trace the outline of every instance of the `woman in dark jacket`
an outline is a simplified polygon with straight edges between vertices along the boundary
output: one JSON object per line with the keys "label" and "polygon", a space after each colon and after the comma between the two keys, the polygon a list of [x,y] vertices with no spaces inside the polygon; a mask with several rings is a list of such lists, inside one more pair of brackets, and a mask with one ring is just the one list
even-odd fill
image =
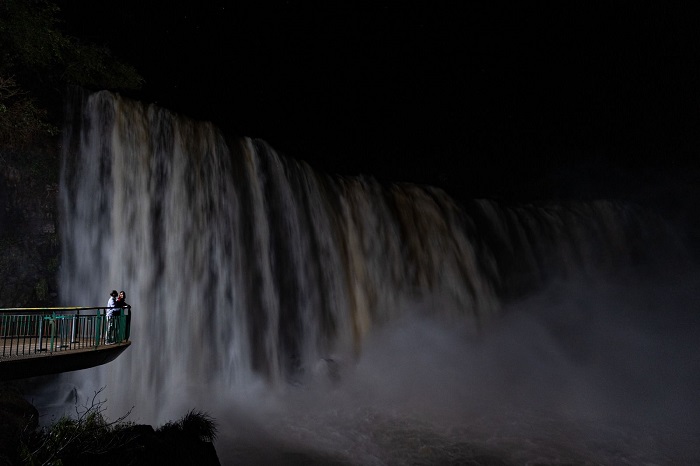
{"label": "woman in dark jacket", "polygon": [[[131,310],[122,309],[121,314],[125,316],[124,322],[125,322],[124,336],[124,340],[128,340],[130,332]],[[115,303],[116,307],[125,308],[130,307],[126,301],[125,291],[121,290],[119,293]]]}
{"label": "woman in dark jacket", "polygon": [[122,308],[128,306],[128,305],[125,300],[125,291],[120,291],[117,298],[116,299],[116,307],[118,307]]}

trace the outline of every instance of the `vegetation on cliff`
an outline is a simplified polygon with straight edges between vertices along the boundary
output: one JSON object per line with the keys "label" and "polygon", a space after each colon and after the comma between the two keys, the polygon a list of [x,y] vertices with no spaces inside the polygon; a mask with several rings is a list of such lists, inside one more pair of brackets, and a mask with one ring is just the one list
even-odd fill
{"label": "vegetation on cliff", "polygon": [[134,67],[115,58],[106,47],[86,42],[63,33],[61,29],[60,10],[54,3],[41,0],[4,0],[0,5],[0,139],[3,149],[12,148],[17,149],[33,143],[39,138],[56,135],[60,116],[60,106],[67,86],[106,89],[139,89],[144,81]]}
{"label": "vegetation on cliff", "polygon": [[60,263],[58,234],[56,228],[60,142],[58,138],[63,116],[63,104],[67,90],[74,85],[90,89],[133,90],[141,88],[144,81],[134,67],[115,58],[107,48],[63,33],[59,7],[48,0],[3,0],[0,4],[0,307],[49,306],[57,304],[56,273]]}

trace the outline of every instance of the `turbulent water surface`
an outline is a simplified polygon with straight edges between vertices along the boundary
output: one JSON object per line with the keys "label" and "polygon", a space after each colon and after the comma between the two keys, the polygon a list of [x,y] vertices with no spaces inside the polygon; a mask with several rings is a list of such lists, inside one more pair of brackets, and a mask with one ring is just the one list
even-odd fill
{"label": "turbulent water surface", "polygon": [[687,464],[700,461],[695,443],[699,357],[692,334],[698,327],[696,292],[699,283],[670,230],[658,219],[633,206],[607,201],[516,206],[478,199],[461,206],[438,189],[408,185],[382,186],[370,178],[344,178],[320,174],[302,163],[279,156],[261,140],[225,140],[216,128],[104,92],[80,98],[66,131],[61,183],[61,295],[66,305],[103,305],[111,288],[124,289],[133,308],[132,347],[112,364],[62,377],[60,386],[82,398],[103,387],[110,417],[134,408],[133,421],[158,424],[180,417],[191,408],[206,410],[220,422],[221,433],[216,446],[224,463],[389,464]]}

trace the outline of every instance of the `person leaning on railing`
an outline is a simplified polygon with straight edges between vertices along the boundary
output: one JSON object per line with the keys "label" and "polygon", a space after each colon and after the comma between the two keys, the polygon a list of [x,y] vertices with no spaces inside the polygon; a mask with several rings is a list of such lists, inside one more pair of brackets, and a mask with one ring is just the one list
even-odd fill
{"label": "person leaning on railing", "polygon": [[[125,311],[121,310],[121,315],[125,315],[125,333],[123,337],[125,341],[129,339],[130,322],[131,318],[131,312],[126,313]],[[125,291],[120,291],[116,300],[116,306],[120,308],[125,308],[129,307],[129,306],[125,299]]]}

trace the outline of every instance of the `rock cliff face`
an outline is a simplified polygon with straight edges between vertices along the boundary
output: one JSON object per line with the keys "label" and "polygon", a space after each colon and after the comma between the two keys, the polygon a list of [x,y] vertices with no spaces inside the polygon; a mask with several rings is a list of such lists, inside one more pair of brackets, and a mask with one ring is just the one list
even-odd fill
{"label": "rock cliff face", "polygon": [[60,244],[57,229],[58,214],[57,207],[59,146],[56,138],[19,150],[0,149],[0,307],[58,306],[56,275],[59,265]]}

